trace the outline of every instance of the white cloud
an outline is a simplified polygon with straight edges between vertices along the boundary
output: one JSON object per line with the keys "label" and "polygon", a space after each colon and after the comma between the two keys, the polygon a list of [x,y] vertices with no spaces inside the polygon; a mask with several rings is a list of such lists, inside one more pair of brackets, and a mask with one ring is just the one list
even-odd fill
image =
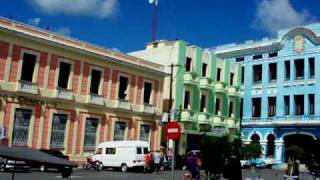
{"label": "white cloud", "polygon": [[258,2],[255,17],[255,19],[252,24],[253,28],[271,33],[272,34],[276,33],[278,30],[294,26],[302,25],[310,23],[314,21],[315,17],[310,14],[307,10],[298,11],[290,4],[290,0],[262,0]]}
{"label": "white cloud", "polygon": [[71,29],[67,27],[61,27],[55,30],[54,31],[59,34],[67,36],[70,36],[71,34]]}
{"label": "white cloud", "polygon": [[50,14],[56,14],[63,13],[69,15],[96,16],[94,17],[106,18],[114,16],[117,13],[118,9],[118,0],[31,0],[38,8],[45,13]]}
{"label": "white cloud", "polygon": [[40,24],[41,20],[40,18],[29,18],[28,20],[28,24],[38,26]]}

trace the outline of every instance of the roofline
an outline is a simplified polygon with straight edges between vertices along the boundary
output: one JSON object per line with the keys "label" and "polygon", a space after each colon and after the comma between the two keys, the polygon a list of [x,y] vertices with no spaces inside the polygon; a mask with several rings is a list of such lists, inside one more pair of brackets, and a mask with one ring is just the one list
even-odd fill
{"label": "roofline", "polygon": [[32,38],[36,38],[41,41],[48,44],[52,43],[57,46],[58,44],[64,48],[68,47],[77,50],[78,53],[80,49],[84,53],[88,53],[91,55],[97,55],[101,57],[107,57],[113,59],[116,64],[118,60],[120,64],[128,63],[140,68],[154,72],[155,71],[161,74],[165,75],[164,66],[156,63],[147,61],[143,59],[112,50],[86,42],[68,37],[52,32],[38,28],[2,17],[0,17],[0,31],[13,32],[20,34],[28,35]]}

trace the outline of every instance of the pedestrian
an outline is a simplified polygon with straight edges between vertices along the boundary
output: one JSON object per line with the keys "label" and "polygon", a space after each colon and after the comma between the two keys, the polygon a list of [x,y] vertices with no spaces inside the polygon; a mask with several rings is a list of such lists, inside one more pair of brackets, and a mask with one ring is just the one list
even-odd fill
{"label": "pedestrian", "polygon": [[153,156],[154,164],[155,168],[155,172],[158,172],[160,170],[161,164],[161,154],[159,150],[155,151],[155,152]]}
{"label": "pedestrian", "polygon": [[144,159],[145,164],[144,169],[145,174],[147,172],[151,172],[153,168],[153,157],[151,152],[149,151],[145,154]]}
{"label": "pedestrian", "polygon": [[196,180],[200,179],[200,171],[201,161],[198,154],[195,153],[195,154],[192,153],[188,155],[187,160],[187,170],[191,173],[192,177],[193,180]]}

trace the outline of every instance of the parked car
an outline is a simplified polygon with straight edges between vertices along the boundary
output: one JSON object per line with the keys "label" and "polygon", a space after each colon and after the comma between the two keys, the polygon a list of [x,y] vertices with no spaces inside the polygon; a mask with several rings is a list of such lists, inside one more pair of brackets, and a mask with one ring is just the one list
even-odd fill
{"label": "parked car", "polygon": [[[42,164],[36,163],[32,163],[31,166],[31,168],[39,168],[41,172],[44,172],[48,170],[49,169],[54,169],[59,170],[60,166],[56,166],[48,164]],[[65,155],[60,151],[55,149],[41,149],[39,150],[43,152],[51,155],[57,157],[69,160],[69,157]]]}
{"label": "parked car", "polygon": [[272,168],[272,165],[276,164],[276,161],[272,158],[254,158],[256,159],[251,159],[250,162],[250,164],[258,168]]}
{"label": "parked car", "polygon": [[251,165],[249,160],[240,160],[241,168],[249,168]]}
{"label": "parked car", "polygon": [[149,143],[148,143],[144,141],[114,141],[110,142],[104,142],[99,144],[97,148],[96,152],[93,156],[92,160],[101,162],[104,168],[105,167],[120,168],[121,172],[125,172],[130,168],[139,168],[143,169],[143,168],[145,164],[144,159],[145,153],[146,155],[149,151]]}
{"label": "parked car", "polygon": [[30,167],[25,161],[17,161],[13,160],[0,157],[0,172],[2,172],[10,170],[18,170],[27,171],[31,168]]}

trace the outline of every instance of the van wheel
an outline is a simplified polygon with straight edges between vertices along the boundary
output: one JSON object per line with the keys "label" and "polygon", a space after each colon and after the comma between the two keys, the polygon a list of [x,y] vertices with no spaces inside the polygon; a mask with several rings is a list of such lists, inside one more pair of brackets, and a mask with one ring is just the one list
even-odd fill
{"label": "van wheel", "polygon": [[0,172],[4,172],[5,170],[5,164],[4,163],[0,163]]}
{"label": "van wheel", "polygon": [[122,164],[121,166],[121,170],[122,172],[126,172],[128,169],[128,168],[126,164]]}

